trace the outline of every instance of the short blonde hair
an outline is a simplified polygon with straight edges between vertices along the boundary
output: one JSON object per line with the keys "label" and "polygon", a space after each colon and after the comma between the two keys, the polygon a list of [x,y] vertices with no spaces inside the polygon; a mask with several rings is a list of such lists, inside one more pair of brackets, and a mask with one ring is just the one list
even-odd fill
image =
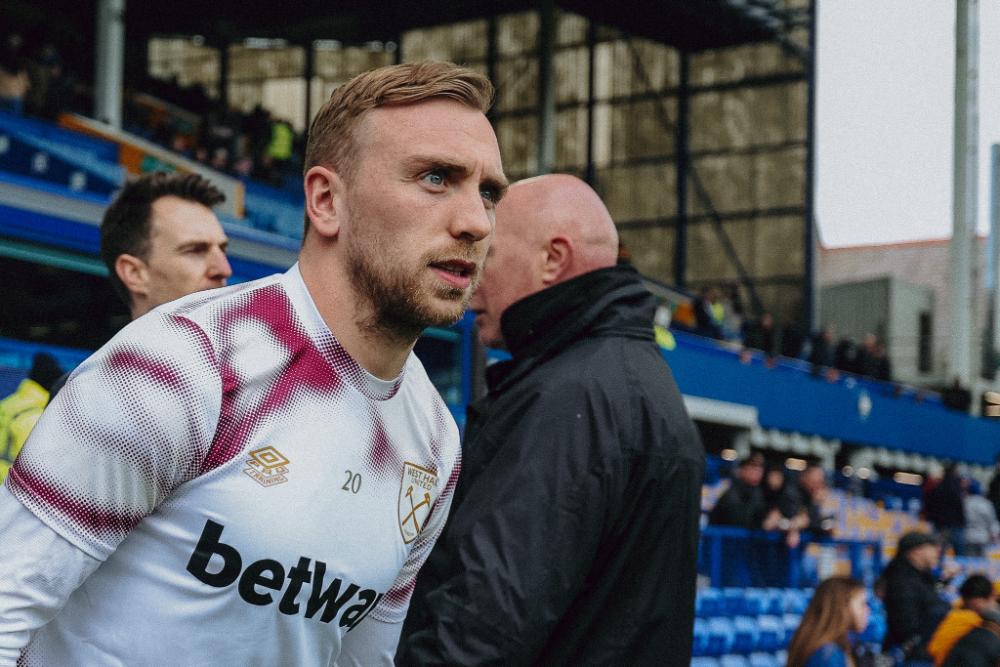
{"label": "short blonde hair", "polygon": [[344,177],[350,177],[358,148],[354,134],[365,112],[382,106],[412,104],[436,97],[449,98],[486,113],[492,104],[495,89],[488,78],[476,71],[447,62],[423,61],[379,68],[361,74],[335,89],[330,98],[320,109],[311,124],[305,152],[304,171],[316,165],[330,165]]}

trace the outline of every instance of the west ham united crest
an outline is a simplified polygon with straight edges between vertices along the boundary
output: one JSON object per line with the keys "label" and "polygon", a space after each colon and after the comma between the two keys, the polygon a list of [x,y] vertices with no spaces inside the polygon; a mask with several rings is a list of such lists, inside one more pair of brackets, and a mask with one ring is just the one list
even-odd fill
{"label": "west ham united crest", "polygon": [[436,471],[427,469],[406,461],[403,466],[401,486],[399,495],[398,508],[401,533],[404,543],[409,544],[416,538],[423,529],[428,518],[434,501],[436,497],[437,477]]}

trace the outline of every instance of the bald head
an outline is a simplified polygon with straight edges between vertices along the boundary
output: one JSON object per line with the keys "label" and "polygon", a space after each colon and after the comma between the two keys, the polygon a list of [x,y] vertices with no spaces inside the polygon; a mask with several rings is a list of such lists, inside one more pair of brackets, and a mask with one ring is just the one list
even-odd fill
{"label": "bald head", "polygon": [[520,181],[514,184],[500,204],[497,213],[497,234],[532,238],[535,243],[543,244],[560,237],[566,240],[573,248],[564,272],[551,285],[590,271],[615,265],[618,253],[618,234],[611,216],[602,200],[589,185],[577,177],[565,174],[549,174]]}
{"label": "bald head", "polygon": [[562,174],[550,174],[521,181],[512,185],[497,208],[495,233],[481,283],[471,303],[483,343],[502,348],[500,318],[509,306],[531,294],[597,269],[615,266],[618,254],[618,233],[607,208],[593,189],[578,177]]}

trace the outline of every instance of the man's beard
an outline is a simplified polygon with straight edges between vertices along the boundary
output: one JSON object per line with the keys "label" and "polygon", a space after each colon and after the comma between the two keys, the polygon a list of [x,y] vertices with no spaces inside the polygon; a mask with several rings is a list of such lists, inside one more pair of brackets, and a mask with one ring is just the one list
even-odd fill
{"label": "man's beard", "polygon": [[[441,284],[430,290],[422,285],[422,273],[409,273],[395,261],[376,238],[360,239],[355,236],[348,243],[347,261],[352,287],[366,313],[358,323],[361,330],[377,336],[388,336],[402,342],[413,342],[427,327],[452,325],[461,317],[482,274],[478,268],[469,288],[462,289]],[[433,261],[457,258],[467,258],[471,253],[471,248],[465,248],[446,255],[439,254],[425,257],[414,267],[417,272],[424,271]],[[435,307],[433,300],[453,302],[454,308]]]}

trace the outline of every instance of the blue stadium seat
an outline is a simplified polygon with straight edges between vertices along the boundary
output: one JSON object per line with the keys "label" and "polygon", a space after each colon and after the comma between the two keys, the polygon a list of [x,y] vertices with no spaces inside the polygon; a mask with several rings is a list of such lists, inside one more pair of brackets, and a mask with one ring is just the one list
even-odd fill
{"label": "blue stadium seat", "polygon": [[720,590],[715,588],[707,588],[698,592],[696,600],[696,614],[701,617],[710,617],[723,615],[723,605],[722,594]]}
{"label": "blue stadium seat", "polygon": [[761,610],[760,614],[767,614],[778,615],[784,613],[785,609],[785,589],[777,588],[768,588],[763,590],[763,597],[766,602],[766,608]]}
{"label": "blue stadium seat", "polygon": [[729,652],[734,641],[735,633],[731,619],[723,617],[712,618],[707,620],[708,632],[708,653],[712,655],[720,655]]}
{"label": "blue stadium seat", "polygon": [[754,650],[758,642],[759,636],[758,626],[756,618],[748,616],[738,616],[733,619],[734,637],[733,645],[730,650],[736,653],[748,653]]}
{"label": "blue stadium seat", "polygon": [[744,596],[744,613],[753,616],[770,613],[771,595],[768,589],[746,589]]}
{"label": "blue stadium seat", "polygon": [[801,623],[801,614],[787,613],[782,616],[785,629],[785,639],[784,644],[787,645],[791,640],[795,632]]}
{"label": "blue stadium seat", "polygon": [[762,615],[757,618],[759,632],[757,646],[757,651],[765,651],[769,652],[778,650],[785,646],[785,639],[786,635],[784,622],[782,617],[771,615]]}
{"label": "blue stadium seat", "polygon": [[783,612],[788,613],[803,614],[811,597],[811,591],[805,591],[797,589],[786,589],[784,596],[784,605]]}
{"label": "blue stadium seat", "polygon": [[692,651],[694,656],[704,656],[708,654],[710,649],[710,634],[707,621],[702,618],[695,618]]}
{"label": "blue stadium seat", "polygon": [[728,616],[734,616],[746,614],[746,605],[745,601],[747,588],[724,588],[722,592],[724,603],[724,614]]}
{"label": "blue stadium seat", "polygon": [[774,654],[768,653],[757,652],[750,655],[748,660],[750,667],[784,667],[784,662],[780,662]]}
{"label": "blue stadium seat", "polygon": [[719,667],[719,662],[715,658],[711,657],[706,657],[696,657],[692,659],[691,664],[690,662],[691,667]]}

